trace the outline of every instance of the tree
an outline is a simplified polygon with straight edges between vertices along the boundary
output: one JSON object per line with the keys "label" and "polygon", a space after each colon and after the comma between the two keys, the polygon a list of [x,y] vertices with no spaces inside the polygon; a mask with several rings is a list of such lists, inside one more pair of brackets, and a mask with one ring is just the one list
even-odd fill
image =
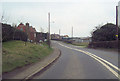
{"label": "tree", "polygon": [[2,22],[2,39],[3,43],[4,41],[17,40],[27,41],[27,34],[24,32],[15,28],[15,27],[10,26],[12,25],[4,24]]}
{"label": "tree", "polygon": [[7,24],[10,19],[10,15],[6,16],[8,15],[4,12],[6,11],[3,11],[2,14],[0,21],[1,20],[0,22],[3,23],[3,22]]}
{"label": "tree", "polygon": [[[116,25],[115,25],[111,23],[108,23],[98,28],[96,26],[96,30],[92,32],[92,40],[93,42],[106,41],[111,41],[116,40],[116,34],[117,30],[116,29]],[[119,30],[120,30],[120,28],[118,28]],[[120,34],[120,33],[119,31],[119,36]],[[120,38],[119,37],[119,39],[120,39]]]}

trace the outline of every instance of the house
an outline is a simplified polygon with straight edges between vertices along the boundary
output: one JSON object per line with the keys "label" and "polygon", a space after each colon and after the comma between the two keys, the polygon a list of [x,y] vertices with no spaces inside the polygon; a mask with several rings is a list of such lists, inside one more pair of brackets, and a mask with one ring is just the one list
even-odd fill
{"label": "house", "polygon": [[60,35],[58,34],[51,34],[51,39],[54,40],[59,40],[60,39]]}
{"label": "house", "polygon": [[61,37],[65,38],[69,38],[69,36],[67,35],[65,35]]}
{"label": "house", "polygon": [[24,32],[26,32],[26,28],[24,24],[22,23],[20,23],[17,28],[18,29]]}
{"label": "house", "polygon": [[42,42],[47,41],[47,39],[48,33],[36,32],[36,42]]}
{"label": "house", "polygon": [[28,37],[28,41],[32,41],[31,42],[35,41],[35,39],[36,29],[31,26],[29,26],[29,22],[28,24],[27,22],[25,26],[23,23],[20,23],[17,28],[18,29],[22,31],[27,33]]}

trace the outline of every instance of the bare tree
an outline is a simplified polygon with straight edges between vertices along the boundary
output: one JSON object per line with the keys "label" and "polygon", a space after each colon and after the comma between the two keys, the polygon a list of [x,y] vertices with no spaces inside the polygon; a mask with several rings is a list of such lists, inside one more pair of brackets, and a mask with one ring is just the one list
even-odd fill
{"label": "bare tree", "polygon": [[7,23],[10,18],[10,16],[7,16],[4,11],[3,11],[1,19],[2,24],[3,22]]}

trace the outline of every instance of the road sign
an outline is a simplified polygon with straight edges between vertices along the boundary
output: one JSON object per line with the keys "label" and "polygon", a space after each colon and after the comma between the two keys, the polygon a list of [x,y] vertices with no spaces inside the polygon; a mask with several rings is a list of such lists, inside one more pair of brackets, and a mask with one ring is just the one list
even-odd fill
{"label": "road sign", "polygon": [[118,35],[115,36],[118,37]]}

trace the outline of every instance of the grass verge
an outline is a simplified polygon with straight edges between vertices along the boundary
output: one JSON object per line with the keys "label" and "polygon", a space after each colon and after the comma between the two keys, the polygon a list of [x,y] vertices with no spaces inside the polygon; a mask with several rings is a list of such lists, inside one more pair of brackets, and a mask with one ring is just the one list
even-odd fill
{"label": "grass verge", "polygon": [[89,44],[89,42],[84,42],[78,43],[74,42],[70,43],[66,42],[63,41],[63,43],[69,44],[81,47],[82,48],[87,48]]}
{"label": "grass verge", "polygon": [[3,44],[2,49],[3,47],[2,54],[2,72],[8,72],[16,68],[21,67],[28,64],[34,63],[39,61],[48,55],[52,53],[53,49],[48,47],[48,45],[44,43],[45,44],[38,45],[40,44],[35,44],[27,42],[26,45],[27,46],[25,46],[23,41],[11,41],[7,42],[3,42]]}
{"label": "grass verge", "polygon": [[83,43],[72,43],[72,45],[74,45],[79,46],[85,48],[83,47],[88,47],[88,44],[90,43],[86,42],[81,42]]}

